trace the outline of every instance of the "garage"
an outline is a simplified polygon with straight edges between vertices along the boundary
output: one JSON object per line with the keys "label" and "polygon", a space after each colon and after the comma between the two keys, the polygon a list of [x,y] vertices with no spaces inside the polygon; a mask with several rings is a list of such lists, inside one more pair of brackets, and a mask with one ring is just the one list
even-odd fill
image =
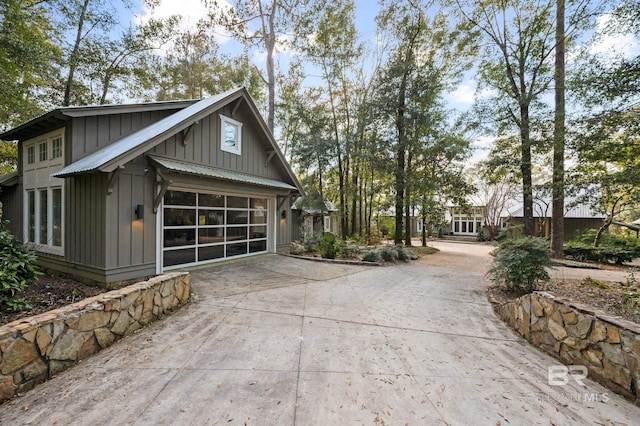
{"label": "garage", "polygon": [[164,195],[162,213],[162,259],[164,269],[207,263],[223,259],[238,257],[267,252],[269,232],[269,199],[263,196],[234,195],[212,192],[195,192],[178,189],[168,189]]}

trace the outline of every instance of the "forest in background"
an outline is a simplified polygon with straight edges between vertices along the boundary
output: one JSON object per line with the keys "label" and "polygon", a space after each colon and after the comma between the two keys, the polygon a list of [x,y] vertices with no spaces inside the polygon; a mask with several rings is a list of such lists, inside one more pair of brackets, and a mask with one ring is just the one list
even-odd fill
{"label": "forest in background", "polygon": [[[375,40],[365,39],[356,27],[354,0],[236,0],[232,6],[213,0],[203,0],[208,14],[186,28],[178,16],[135,21],[123,26],[123,13],[158,7],[158,0],[0,0],[0,127],[5,130],[58,106],[202,98],[239,86],[247,87],[307,190],[306,205],[323,210],[328,199],[337,205],[342,237],[368,238],[379,233],[376,218],[393,215],[395,224],[409,223],[414,216],[423,222],[425,230],[436,230],[443,222],[446,208],[453,205],[469,209],[473,196],[485,209],[485,220],[491,222],[509,199],[516,197],[525,209],[525,234],[533,234],[533,205],[536,198],[548,193],[561,207],[565,196],[575,195],[606,215],[603,231],[614,221],[640,218],[640,58],[639,54],[640,8],[639,0],[594,1],[544,0],[492,0],[480,2],[461,0],[380,0],[375,23]],[[456,111],[445,100],[470,74],[477,83],[475,104],[469,111]],[[0,142],[0,174],[13,171],[18,160],[14,141]],[[491,147],[485,160],[472,164],[473,141],[480,137],[489,138]],[[405,226],[393,226],[394,242],[412,244]],[[239,47],[232,54],[219,43],[221,32]],[[284,60],[282,51],[295,52]],[[499,223],[484,223],[493,230]]]}

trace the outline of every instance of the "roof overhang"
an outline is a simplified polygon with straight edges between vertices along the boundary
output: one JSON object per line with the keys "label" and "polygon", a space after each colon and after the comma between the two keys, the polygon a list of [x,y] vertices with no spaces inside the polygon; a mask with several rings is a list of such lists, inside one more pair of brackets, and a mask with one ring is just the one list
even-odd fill
{"label": "roof overhang", "polygon": [[287,183],[272,179],[247,174],[183,161],[174,159],[170,159],[162,157],[146,155],[154,166],[163,170],[175,173],[180,173],[221,180],[245,184],[291,191],[297,191],[296,187]]}
{"label": "roof overhang", "polygon": [[19,176],[17,171],[14,171],[14,172],[6,174],[7,175],[0,176],[0,186],[8,187],[17,185],[18,184]]}

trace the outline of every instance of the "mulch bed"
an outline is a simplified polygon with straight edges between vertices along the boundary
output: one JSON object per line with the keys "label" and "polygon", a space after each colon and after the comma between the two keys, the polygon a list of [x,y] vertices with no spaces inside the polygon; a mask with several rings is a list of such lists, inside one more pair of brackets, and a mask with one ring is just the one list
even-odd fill
{"label": "mulch bed", "polygon": [[[565,297],[577,302],[584,304],[605,312],[610,315],[618,316],[640,324],[640,287],[631,286],[626,283],[597,281],[589,278],[581,280],[568,280],[547,282],[540,285],[538,290],[548,292],[558,296]],[[500,303],[515,299],[520,296],[505,291],[502,287],[494,285],[488,288],[488,292],[491,297]],[[634,292],[638,298],[629,297],[629,292]]]}
{"label": "mulch bed", "polygon": [[97,295],[106,291],[104,289],[83,284],[73,280],[54,277],[46,275],[42,275],[37,282],[31,285],[24,291],[15,296],[25,298],[31,305],[31,309],[27,309],[20,311],[15,311],[9,310],[4,306],[0,307],[0,326],[22,318],[38,314],[76,302],[89,297]]}

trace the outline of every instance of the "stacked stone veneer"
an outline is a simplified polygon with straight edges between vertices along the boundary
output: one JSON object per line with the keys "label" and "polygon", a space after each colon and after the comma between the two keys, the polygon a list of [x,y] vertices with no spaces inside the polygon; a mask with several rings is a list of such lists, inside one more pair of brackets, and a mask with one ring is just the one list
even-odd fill
{"label": "stacked stone veneer", "polygon": [[49,312],[16,321],[0,327],[0,403],[19,393],[25,392],[56,374],[69,368],[81,360],[86,358],[188,302],[190,293],[190,282],[188,273],[171,273],[102,294]]}
{"label": "stacked stone veneer", "polygon": [[494,304],[494,309],[499,316],[532,344],[564,362],[571,365],[585,365],[588,369],[589,377],[640,405],[640,394],[638,390],[640,383],[640,326],[620,318],[608,316],[587,306],[543,292],[537,292],[500,305]]}

